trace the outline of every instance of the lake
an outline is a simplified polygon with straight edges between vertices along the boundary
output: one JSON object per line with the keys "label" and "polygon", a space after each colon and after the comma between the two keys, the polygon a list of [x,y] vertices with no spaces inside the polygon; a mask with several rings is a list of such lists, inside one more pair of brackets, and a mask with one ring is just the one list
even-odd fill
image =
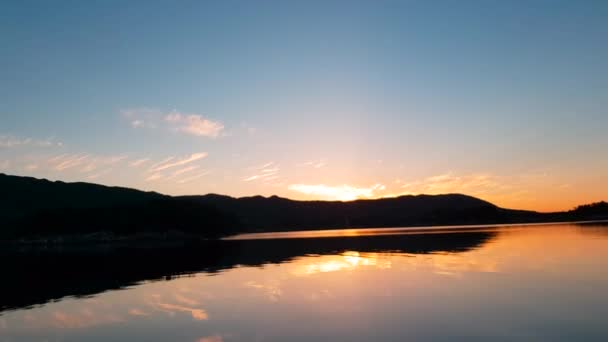
{"label": "lake", "polygon": [[6,252],[2,255],[3,271],[0,301],[0,341],[177,341],[200,342],[235,341],[513,341],[608,341],[608,223],[564,224],[390,229],[362,229],[249,235],[227,240],[171,249],[131,248],[110,245],[76,249],[59,247]]}

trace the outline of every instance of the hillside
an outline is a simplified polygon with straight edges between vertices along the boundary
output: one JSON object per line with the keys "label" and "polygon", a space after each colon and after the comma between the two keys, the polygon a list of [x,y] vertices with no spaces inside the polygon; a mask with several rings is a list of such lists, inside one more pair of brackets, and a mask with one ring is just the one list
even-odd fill
{"label": "hillside", "polygon": [[246,231],[276,231],[300,229],[319,229],[357,227],[387,227],[429,225],[468,224],[534,221],[543,219],[544,215],[533,212],[502,209],[488,202],[469,196],[458,194],[405,196],[390,198],[344,202],[338,201],[297,201],[273,196],[268,198],[259,196],[239,198],[210,194],[211,195],[183,197],[208,205],[212,205],[221,210],[235,215]]}
{"label": "hillside", "polygon": [[460,194],[404,196],[400,197],[346,202],[332,201],[297,201],[275,196],[265,197],[260,196],[237,198],[213,194],[198,196],[173,197],[152,192],[86,183],[68,183],[0,174],[0,219],[3,223],[0,238],[41,237],[55,237],[65,235],[86,235],[104,233],[119,235],[175,233],[206,238],[213,238],[240,233],[252,232],[365,227],[382,227],[535,222],[576,220],[608,218],[608,206],[605,202],[581,206],[572,211],[546,214],[529,211],[505,209],[483,200]]}
{"label": "hillside", "polygon": [[87,183],[68,183],[0,174],[0,219],[3,223],[0,236],[5,238],[31,236],[39,237],[56,236],[64,234],[75,235],[98,233],[109,233],[121,235],[130,235],[140,233],[157,233],[178,232],[195,234],[205,237],[214,237],[228,234],[236,224],[232,217],[219,212],[213,207],[187,200],[154,193],[125,188],[105,186]]}

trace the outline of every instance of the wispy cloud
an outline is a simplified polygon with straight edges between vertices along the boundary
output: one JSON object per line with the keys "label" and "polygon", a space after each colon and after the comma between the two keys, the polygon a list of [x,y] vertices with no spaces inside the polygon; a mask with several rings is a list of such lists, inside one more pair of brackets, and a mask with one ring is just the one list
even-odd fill
{"label": "wispy cloud", "polygon": [[159,180],[164,176],[160,173],[153,173],[145,178],[145,181],[148,182]]}
{"label": "wispy cloud", "polygon": [[381,184],[375,184],[369,187],[359,187],[347,185],[335,186],[329,186],[322,184],[313,185],[305,184],[293,184],[288,186],[288,190],[299,192],[308,195],[318,197],[325,199],[334,200],[346,201],[358,199],[379,197],[379,192],[385,190],[385,186]]}
{"label": "wispy cloud", "polygon": [[156,109],[148,108],[133,108],[121,110],[121,114],[128,120],[133,128],[156,128],[158,124],[159,118],[162,117],[162,112]]}
{"label": "wispy cloud", "polygon": [[130,167],[139,167],[145,164],[146,163],[151,159],[147,158],[141,158],[143,159],[138,159],[133,161],[130,163],[129,164]]}
{"label": "wispy cloud", "polygon": [[98,179],[99,178],[105,175],[110,173],[113,169],[111,168],[107,169],[106,169],[94,174],[87,176],[87,179],[92,180]]}
{"label": "wispy cloud", "polygon": [[429,177],[422,180],[406,183],[400,186],[404,194],[417,194],[421,193],[432,194],[452,193],[456,192],[460,193],[477,194],[481,194],[497,190],[506,190],[504,182],[497,176],[484,173],[477,173],[473,174],[457,175],[451,172]]}
{"label": "wispy cloud", "polygon": [[62,171],[75,167],[79,166],[85,163],[90,156],[87,154],[82,154],[78,155],[67,155],[63,158],[59,160],[58,164],[54,166],[54,169],[58,171]]}
{"label": "wispy cloud", "polygon": [[63,143],[57,141],[53,138],[42,140],[30,138],[22,138],[11,135],[0,135],[0,147],[8,148],[15,147],[23,146],[44,147],[59,147],[63,146]]}
{"label": "wispy cloud", "polygon": [[161,171],[178,166],[182,166],[201,159],[205,158],[208,154],[206,152],[197,153],[193,154],[188,157],[183,158],[175,160],[175,158],[171,157],[167,158],[164,162],[158,163],[152,166],[150,170],[152,172],[157,172]]}
{"label": "wispy cloud", "polygon": [[176,181],[180,184],[182,184],[190,182],[203,177],[211,173],[209,172],[211,171],[205,171],[189,177]]}
{"label": "wispy cloud", "polygon": [[151,166],[150,165],[150,170],[153,170],[161,165],[165,164],[170,161],[171,161],[176,158],[172,156],[168,157],[159,162],[156,163]]}
{"label": "wispy cloud", "polygon": [[327,164],[325,159],[322,159],[318,160],[313,160],[302,163],[297,165],[298,166],[304,167],[321,168],[325,166]]}
{"label": "wispy cloud", "polygon": [[96,156],[88,154],[64,154],[48,158],[45,162],[37,163],[30,163],[25,166],[25,170],[30,171],[39,170],[37,169],[65,172],[77,172],[85,175],[86,179],[91,180],[95,180],[110,173],[116,165],[128,158],[126,155],[106,156]]}
{"label": "wispy cloud", "polygon": [[248,182],[256,180],[270,180],[275,179],[279,177],[277,174],[279,173],[280,169],[274,162],[269,162],[264,164],[248,168],[252,170],[255,174],[245,177],[242,181]]}
{"label": "wispy cloud", "polygon": [[192,165],[181,169],[175,170],[171,175],[172,178],[198,169],[199,167],[200,166]]}
{"label": "wispy cloud", "polygon": [[89,173],[96,170],[101,167],[107,167],[115,165],[122,161],[127,159],[127,155],[107,156],[93,156],[89,154],[64,154],[50,158],[47,161],[55,171],[63,171],[79,167],[79,171],[83,173]]}
{"label": "wispy cloud", "polygon": [[253,170],[259,170],[268,168],[276,164],[272,161],[259,165],[253,166],[248,169]]}

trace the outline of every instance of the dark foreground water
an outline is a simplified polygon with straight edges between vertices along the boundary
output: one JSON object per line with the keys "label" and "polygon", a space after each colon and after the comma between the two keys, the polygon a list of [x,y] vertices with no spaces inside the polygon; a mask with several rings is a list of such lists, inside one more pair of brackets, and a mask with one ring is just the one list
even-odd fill
{"label": "dark foreground water", "polygon": [[0,341],[186,341],[190,342],[243,341],[497,341],[608,341],[608,225],[596,223],[522,226],[406,230],[351,230],[305,234],[301,233],[257,236],[258,240],[234,240],[177,249],[131,249],[109,246],[91,248],[13,252],[2,254],[3,271],[0,298]]}

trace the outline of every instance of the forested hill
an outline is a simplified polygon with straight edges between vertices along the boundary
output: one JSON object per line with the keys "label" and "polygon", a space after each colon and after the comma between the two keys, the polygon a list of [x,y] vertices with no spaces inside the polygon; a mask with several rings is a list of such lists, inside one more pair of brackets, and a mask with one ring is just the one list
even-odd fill
{"label": "forested hill", "polygon": [[364,227],[394,227],[438,225],[509,223],[602,219],[608,218],[608,205],[604,202],[581,206],[572,211],[555,213],[539,213],[531,211],[505,209],[483,200],[460,194],[406,196],[390,198],[344,202],[336,201],[297,201],[275,196],[269,197],[258,196],[238,198],[213,194],[198,196],[187,196],[175,197],[127,188],[111,187],[88,183],[68,183],[0,174],[0,219],[1,223],[0,238],[41,237],[53,237],[65,235],[85,235],[104,233],[119,235],[153,234],[174,232],[206,238],[213,238],[240,233],[251,232]]}
{"label": "forested hill", "polygon": [[111,187],[88,183],[68,183],[0,174],[0,219],[2,223],[1,238],[29,237],[52,237],[64,235],[76,235],[100,233],[127,235],[146,233],[156,233],[179,232],[198,235],[202,237],[216,237],[231,234],[237,223],[232,216],[224,214],[213,207],[185,199],[168,196],[152,192],[145,192],[129,188]]}
{"label": "forested hill", "polygon": [[246,231],[281,231],[299,229],[320,229],[358,227],[390,227],[426,225],[471,224],[519,222],[529,220],[536,221],[542,219],[544,215],[533,212],[503,209],[488,202],[469,196],[459,194],[406,196],[368,200],[359,200],[346,202],[338,201],[297,201],[275,196],[269,197],[258,196],[237,198],[213,194],[208,195],[183,197],[208,205],[212,205],[222,211],[234,214]]}

